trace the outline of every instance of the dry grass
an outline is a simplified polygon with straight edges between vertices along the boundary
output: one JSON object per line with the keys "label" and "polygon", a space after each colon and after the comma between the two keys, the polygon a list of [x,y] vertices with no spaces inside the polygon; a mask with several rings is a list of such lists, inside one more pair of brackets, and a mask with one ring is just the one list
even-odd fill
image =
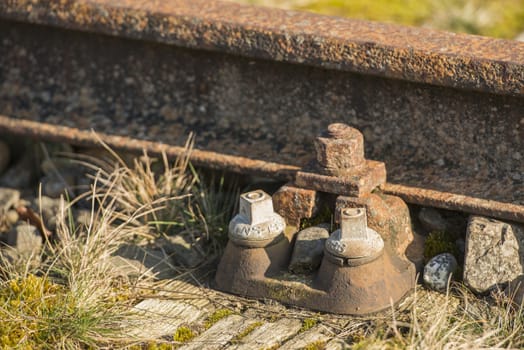
{"label": "dry grass", "polygon": [[[163,172],[159,175],[152,170],[157,163],[145,154],[129,166],[115,153],[109,150],[113,157],[112,161],[80,162],[94,171],[92,188],[69,203],[62,198],[54,240],[45,242],[43,252],[26,260],[9,259],[0,253],[2,258],[0,288],[0,317],[2,324],[0,331],[0,348],[70,348],[97,347],[109,343],[113,346],[130,341],[121,326],[132,318],[131,307],[143,297],[144,292],[154,293],[155,282],[148,273],[131,280],[123,278],[121,274],[114,274],[110,259],[122,244],[145,244],[150,240],[161,235],[177,233],[191,235],[193,239],[203,239],[215,242],[215,233],[221,234],[225,231],[219,227],[231,208],[224,205],[218,209],[209,204],[210,198],[216,198],[217,194],[208,189],[189,166],[188,157],[193,143],[188,142],[186,152],[171,165],[165,156],[161,157]],[[77,225],[72,215],[74,204],[89,201],[91,209],[89,221],[85,224]],[[206,220],[206,213],[210,213],[210,219]],[[140,343],[140,338],[131,340]],[[208,245],[216,248],[217,244]]]}
{"label": "dry grass", "polygon": [[472,349],[495,348],[522,348],[524,344],[524,314],[523,309],[507,303],[507,299],[503,298],[493,300],[489,298],[479,298],[468,291],[463,285],[454,284],[446,294],[430,291],[420,288],[402,304],[400,308],[382,316],[350,321],[339,336],[350,339],[355,349]]}

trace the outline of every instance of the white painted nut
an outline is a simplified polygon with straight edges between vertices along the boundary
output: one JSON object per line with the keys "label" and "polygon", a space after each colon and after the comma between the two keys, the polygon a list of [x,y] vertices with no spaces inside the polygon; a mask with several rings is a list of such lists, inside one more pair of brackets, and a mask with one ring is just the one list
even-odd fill
{"label": "white painted nut", "polygon": [[350,259],[363,259],[370,261],[377,257],[382,253],[384,246],[384,242],[380,235],[375,231],[367,227],[367,218],[365,208],[343,208],[340,213],[340,229],[333,232],[327,240],[325,248],[328,253],[334,256],[348,259],[348,264],[352,265]]}
{"label": "white painted nut", "polygon": [[364,208],[343,208],[340,213],[341,218],[340,227],[341,232],[340,235],[341,240],[358,239],[362,239],[364,240],[368,238],[367,227],[367,219],[366,212]]}
{"label": "white painted nut", "polygon": [[285,227],[285,220],[278,214],[274,212],[273,208],[272,197],[260,189],[242,194],[239,201],[239,213],[230,221],[229,228],[229,239],[236,244],[251,247],[263,247],[268,245],[273,242],[277,241],[284,231]]}

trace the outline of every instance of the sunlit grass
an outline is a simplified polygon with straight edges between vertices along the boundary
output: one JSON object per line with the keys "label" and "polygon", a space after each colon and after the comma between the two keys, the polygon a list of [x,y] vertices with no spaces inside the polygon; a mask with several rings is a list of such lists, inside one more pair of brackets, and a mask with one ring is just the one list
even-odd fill
{"label": "sunlit grass", "polygon": [[267,6],[310,11],[323,14],[339,16],[376,21],[389,22],[407,25],[423,26],[450,31],[513,39],[524,31],[524,0],[388,0],[367,1],[363,0],[235,0],[240,2]]}
{"label": "sunlit grass", "polygon": [[[181,234],[204,240],[209,253],[209,259],[214,259],[223,237],[234,203],[230,195],[237,196],[235,190],[224,191],[223,183],[204,182],[188,164],[192,145],[189,141],[185,152],[171,164],[164,154],[159,161],[145,154],[128,164],[115,153],[108,149],[112,157],[106,160],[82,159],[78,156],[76,161],[91,171],[92,185],[90,190],[68,202],[62,198],[54,240],[45,240],[43,251],[37,256],[29,257],[27,261],[12,259],[0,252],[0,349],[65,348],[96,348],[111,345],[142,342],[128,336],[122,327],[133,319],[132,307],[145,296],[155,293],[155,278],[146,273],[131,279],[114,272],[114,267],[110,262],[112,257],[123,244],[146,244],[153,239],[165,235]],[[73,218],[73,206],[80,202],[91,207],[89,221],[78,225]],[[177,267],[176,273],[187,271],[184,267]]]}

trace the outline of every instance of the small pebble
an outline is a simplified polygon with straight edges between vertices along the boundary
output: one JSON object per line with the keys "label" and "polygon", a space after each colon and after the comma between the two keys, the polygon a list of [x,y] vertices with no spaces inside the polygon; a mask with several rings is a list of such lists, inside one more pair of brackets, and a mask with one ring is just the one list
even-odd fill
{"label": "small pebble", "polygon": [[455,258],[452,254],[448,253],[444,253],[438,255],[434,257],[428,262],[424,268],[423,278],[426,285],[430,288],[435,290],[442,291],[446,289],[450,275],[456,271],[458,264]]}
{"label": "small pebble", "polygon": [[18,213],[14,210],[8,210],[6,214],[6,218],[9,224],[10,223],[12,225],[18,222],[19,218],[19,217]]}
{"label": "small pebble", "polygon": [[315,270],[319,268],[323,257],[325,242],[330,235],[328,229],[330,225],[319,225],[304,229],[298,233],[293,250],[291,261],[289,265],[289,271],[296,273],[307,273]]}

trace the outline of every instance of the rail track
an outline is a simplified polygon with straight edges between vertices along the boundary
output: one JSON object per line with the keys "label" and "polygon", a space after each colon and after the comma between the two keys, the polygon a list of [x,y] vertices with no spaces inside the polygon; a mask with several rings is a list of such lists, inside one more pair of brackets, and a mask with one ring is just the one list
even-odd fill
{"label": "rail track", "polygon": [[48,0],[13,0],[0,3],[0,132],[88,145],[98,142],[89,130],[94,129],[107,144],[122,149],[179,154],[189,132],[196,133],[196,149],[191,156],[196,164],[235,172],[256,174],[291,181],[314,156],[313,139],[331,122],[344,122],[361,130],[365,136],[367,158],[386,162],[389,181],[381,187],[384,192],[402,197],[407,202],[470,212],[524,223],[524,43],[322,16],[312,14],[253,7],[218,1],[188,0],[148,1],[68,0],[59,2]]}

